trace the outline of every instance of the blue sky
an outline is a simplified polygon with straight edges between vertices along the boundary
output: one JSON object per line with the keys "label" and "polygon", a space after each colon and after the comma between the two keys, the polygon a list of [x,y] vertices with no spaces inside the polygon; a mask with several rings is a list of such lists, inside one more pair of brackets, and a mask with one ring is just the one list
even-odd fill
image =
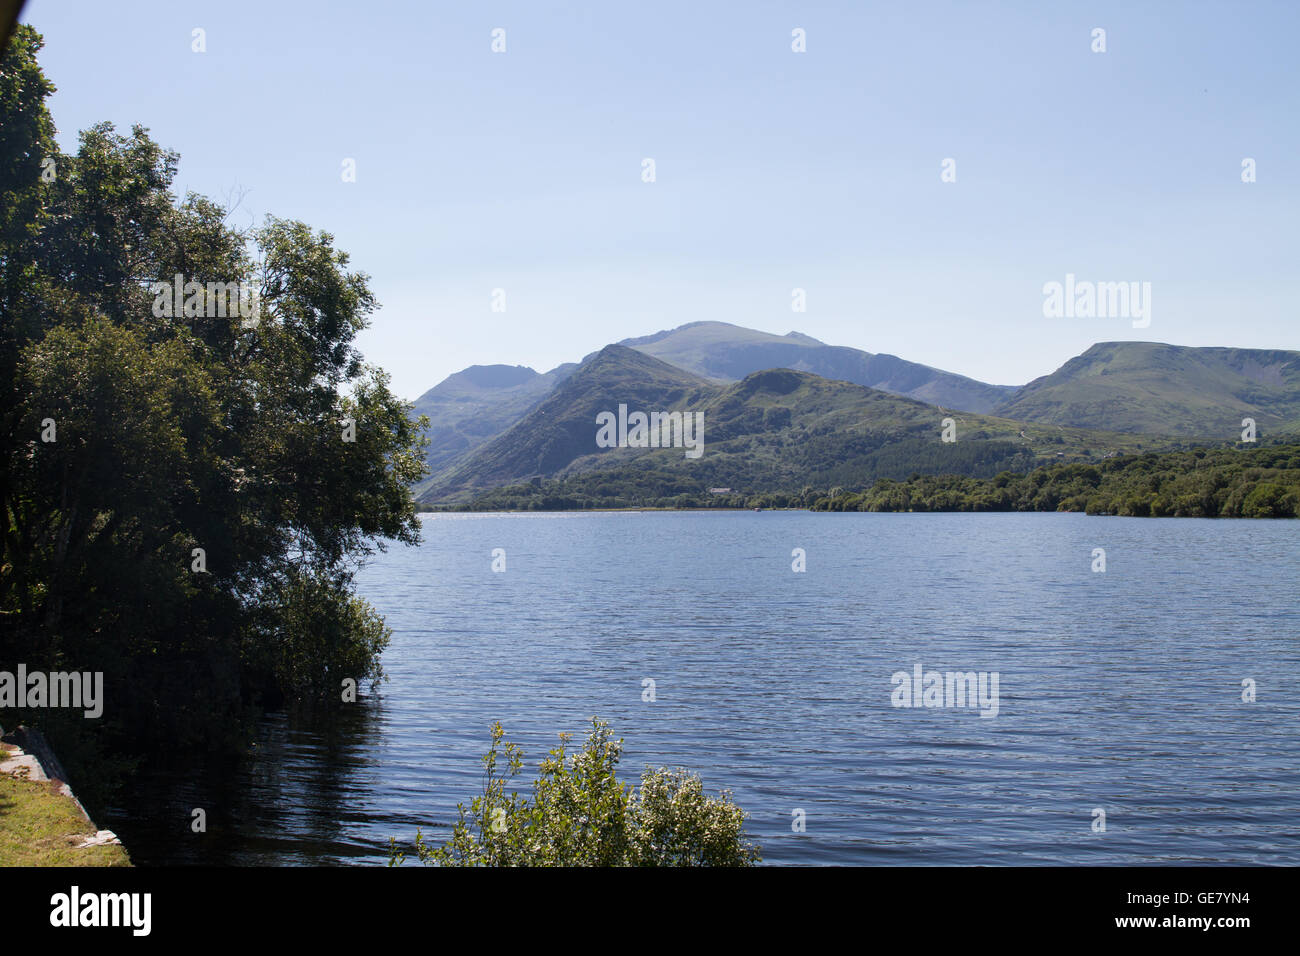
{"label": "blue sky", "polygon": [[[503,362],[545,370],[611,342],[707,318],[896,355],[999,384],[1023,384],[1099,341],[1137,339],[1192,345],[1299,348],[1296,223],[1300,176],[1300,59],[1295,52],[1300,3],[755,3],[319,2],[30,0],[23,17],[46,36],[42,65],[59,89],[50,102],[65,150],[78,130],[100,120],[145,124],[159,142],[182,153],[177,188],[219,197],[248,190],[235,219],[246,223],[270,213],[328,230],[371,278],[382,307],[360,341],[368,358],[391,371],[395,392],[411,399],[465,365]],[[1151,326],[1136,330],[1127,318],[1044,318],[1042,286],[1070,273],[1082,280],[1151,282]],[[1257,183],[1241,182],[1242,158],[1257,160]],[[807,53],[791,52],[791,30],[806,30]],[[807,312],[791,311],[791,289],[806,289]],[[943,159],[956,160],[956,182],[940,182]],[[193,28],[205,30],[207,53],[191,51]],[[505,29],[506,53],[491,52],[492,30]],[[1106,29],[1106,53],[1091,52],[1095,27]],[[341,181],[343,159],[356,159],[356,182]],[[656,182],[642,182],[642,159],[655,159]],[[495,288],[505,289],[505,313],[490,310]]]}

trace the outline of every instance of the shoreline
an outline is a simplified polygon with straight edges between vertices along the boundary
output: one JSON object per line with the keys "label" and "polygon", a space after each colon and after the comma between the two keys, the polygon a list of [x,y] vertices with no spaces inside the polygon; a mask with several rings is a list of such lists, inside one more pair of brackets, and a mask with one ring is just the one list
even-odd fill
{"label": "shoreline", "polygon": [[0,728],[0,787],[12,804],[0,818],[0,865],[69,866],[132,866],[128,853],[114,832],[98,828],[66,780],[66,773],[40,730],[21,725],[7,735]]}
{"label": "shoreline", "polygon": [[1080,514],[1090,517],[1121,517],[1145,520],[1185,520],[1242,521],[1299,520],[1300,516],[1277,515],[1269,516],[1174,515],[1118,515],[1108,512],[1090,513],[1083,509],[1044,510],[1031,509],[828,509],[763,507],[759,508],[725,507],[709,508],[700,507],[680,508],[646,506],[642,507],[609,508],[465,509],[429,509],[417,511],[417,515],[475,514],[583,514],[658,512],[682,513],[743,512],[775,512],[786,513],[803,512],[817,514]]}

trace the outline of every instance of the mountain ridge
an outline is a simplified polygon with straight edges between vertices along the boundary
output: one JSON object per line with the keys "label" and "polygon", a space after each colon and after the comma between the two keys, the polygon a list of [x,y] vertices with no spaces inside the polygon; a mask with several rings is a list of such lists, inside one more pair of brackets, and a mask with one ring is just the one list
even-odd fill
{"label": "mountain ridge", "polygon": [[[1022,470],[1059,455],[1083,456],[1143,447],[1140,443],[1099,432],[1030,424],[960,412],[950,413],[918,400],[800,370],[781,368],[756,371],[737,382],[721,383],[688,372],[634,349],[612,343],[593,355],[516,423],[422,489],[421,502],[457,503],[498,487],[586,477],[597,484],[654,485],[681,493],[715,485],[771,488],[822,481],[839,485],[933,468],[987,477],[1001,470]],[[623,409],[633,412],[681,412],[702,415],[703,453],[697,461],[680,447],[601,447],[597,440],[599,415]],[[955,429],[958,440],[948,444],[940,437],[945,425]]]}
{"label": "mountain ridge", "polygon": [[[1300,351],[1181,346],[1151,342],[1100,342],[1024,386],[992,386],[893,356],[828,345],[795,330],[784,336],[707,320],[620,341],[541,374],[523,365],[474,365],[452,375],[418,398],[414,411],[431,415],[430,475],[413,489],[421,501],[486,487],[485,482],[549,477],[558,469],[605,467],[629,449],[612,449],[615,459],[591,458],[594,430],[587,421],[548,433],[553,443],[549,450],[535,446],[516,429],[581,370],[586,370],[578,385],[600,395],[607,411],[618,405],[616,392],[669,409],[688,391],[716,396],[760,373],[785,371],[879,392],[925,405],[929,415],[982,416],[1018,424],[1011,437],[1019,442],[1034,424],[1105,434],[1093,443],[1112,450],[1125,443],[1114,435],[1234,441],[1246,416],[1255,419],[1259,428],[1273,433],[1300,432]],[[920,446],[909,446],[916,461],[939,462]],[[988,411],[963,410],[960,397],[979,393],[984,399],[966,401]],[[509,450],[511,441],[533,456],[528,466]],[[572,388],[550,410],[551,415],[573,402]],[[513,438],[486,456],[479,452],[512,432]],[[552,429],[544,417],[531,419],[530,427]],[[709,421],[709,434],[716,439],[718,420]],[[840,390],[838,401],[861,402]],[[608,381],[601,375],[617,365]]]}
{"label": "mountain ridge", "polygon": [[995,410],[998,415],[1082,427],[1104,427],[1113,431],[1188,436],[1225,437],[1240,431],[1243,417],[1255,418],[1258,426],[1290,431],[1300,427],[1300,351],[1222,347],[1186,347],[1162,342],[1098,342],[1054,371],[1030,382]]}
{"label": "mountain ridge", "polygon": [[706,377],[727,381],[738,380],[751,372],[767,368],[792,368],[965,411],[987,413],[1013,393],[1017,387],[993,385],[884,353],[871,353],[850,347],[829,345],[797,331],[780,336],[721,322],[695,322],[639,338],[622,340],[619,344],[638,349],[677,366]]}

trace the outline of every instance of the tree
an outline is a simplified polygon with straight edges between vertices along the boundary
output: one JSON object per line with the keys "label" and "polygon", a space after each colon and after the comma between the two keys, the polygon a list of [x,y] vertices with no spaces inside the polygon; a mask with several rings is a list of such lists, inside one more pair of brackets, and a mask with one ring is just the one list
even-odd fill
{"label": "tree", "polygon": [[[44,712],[3,716],[45,722],[61,752],[81,752],[66,736],[92,734],[96,746],[137,755],[150,748],[222,743],[249,705],[277,706],[289,700],[338,701],[343,679],[377,681],[389,629],[352,590],[358,565],[388,541],[416,542],[420,531],[408,487],[424,475],[422,420],[411,421],[409,406],[390,393],[386,373],[366,364],[353,342],[377,305],[365,274],[354,270],[329,233],[273,217],[247,231],[230,227],[224,207],[196,194],[179,201],[170,190],[180,160],[137,125],[125,136],[105,122],[82,132],[75,154],[58,153],[45,100],[52,89],[35,61],[41,38],[23,24],[0,63],[0,520],[4,535],[0,577],[0,670],[21,660],[31,669],[104,671],[107,708],[103,721],[54,726],[60,718]],[[257,295],[251,315],[233,310],[227,290],[238,287]],[[183,295],[170,295],[179,273]]]}
{"label": "tree", "polygon": [[1254,518],[1290,517],[1294,514],[1285,488],[1278,484],[1270,482],[1262,482],[1247,494],[1243,500],[1241,513],[1243,517]]}

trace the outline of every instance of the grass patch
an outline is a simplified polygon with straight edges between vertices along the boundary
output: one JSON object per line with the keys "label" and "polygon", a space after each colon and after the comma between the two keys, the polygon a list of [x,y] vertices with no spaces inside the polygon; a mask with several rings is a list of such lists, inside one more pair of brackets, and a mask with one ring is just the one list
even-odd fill
{"label": "grass patch", "polygon": [[95,827],[83,817],[73,800],[61,793],[54,782],[21,779],[7,774],[0,774],[0,866],[131,866],[129,858],[123,846],[113,845],[76,849],[76,845],[95,835]]}

